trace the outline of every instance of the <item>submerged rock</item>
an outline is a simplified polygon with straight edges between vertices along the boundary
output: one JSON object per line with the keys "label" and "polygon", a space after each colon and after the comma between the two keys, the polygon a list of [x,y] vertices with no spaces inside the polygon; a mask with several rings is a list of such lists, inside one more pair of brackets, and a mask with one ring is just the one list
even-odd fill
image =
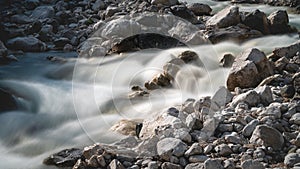
{"label": "submerged rock", "polygon": [[17,103],[14,97],[9,93],[3,89],[0,88],[0,112],[10,111],[12,110],[16,110],[17,108]]}

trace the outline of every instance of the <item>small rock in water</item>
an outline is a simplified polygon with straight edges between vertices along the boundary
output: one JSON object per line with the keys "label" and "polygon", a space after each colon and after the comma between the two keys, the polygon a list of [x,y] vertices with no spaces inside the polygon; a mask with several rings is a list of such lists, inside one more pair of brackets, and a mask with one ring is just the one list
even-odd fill
{"label": "small rock in water", "polygon": [[223,67],[228,67],[228,68],[232,67],[232,65],[234,61],[235,57],[231,54],[225,54],[221,60],[220,61],[220,66]]}

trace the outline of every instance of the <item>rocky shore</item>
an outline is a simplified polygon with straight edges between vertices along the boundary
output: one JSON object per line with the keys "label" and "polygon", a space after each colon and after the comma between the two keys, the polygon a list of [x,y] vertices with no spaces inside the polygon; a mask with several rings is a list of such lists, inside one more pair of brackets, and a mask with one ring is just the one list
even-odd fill
{"label": "rocky shore", "polygon": [[[227,40],[242,42],[246,40],[272,34],[279,34],[294,33],[298,31],[289,25],[288,12],[279,10],[267,16],[265,13],[258,10],[248,13],[239,11],[239,7],[233,6],[229,7],[217,13],[212,13],[212,8],[208,5],[200,3],[187,4],[179,2],[176,0],[159,0],[147,1],[139,0],[135,1],[129,0],[120,1],[104,0],[85,0],[67,1],[41,0],[9,1],[5,0],[1,2],[0,44],[1,64],[5,64],[17,60],[15,55],[24,52],[41,52],[51,50],[56,50],[71,51],[78,50],[81,57],[94,57],[107,55],[122,39],[139,34],[148,33],[153,33],[152,36],[141,36],[139,41],[146,41],[153,38],[155,39],[157,34],[161,34],[169,36],[178,40],[187,45],[197,45],[209,42],[216,43]],[[282,5],[294,7],[299,7],[298,1],[292,1],[279,3],[278,1],[268,1],[267,4]],[[263,1],[232,1],[233,4],[238,3],[264,3]],[[130,46],[137,48],[151,48],[154,44],[146,44],[143,46]],[[95,37],[99,41],[99,45],[89,46],[91,41],[95,41]],[[162,47],[175,47],[175,44]],[[177,17],[175,22],[170,16]],[[130,29],[123,29],[123,27],[130,27]],[[190,29],[193,24],[195,29]],[[186,22],[183,26],[181,22]],[[182,28],[186,29],[183,33]],[[163,21],[168,23],[159,23]]]}

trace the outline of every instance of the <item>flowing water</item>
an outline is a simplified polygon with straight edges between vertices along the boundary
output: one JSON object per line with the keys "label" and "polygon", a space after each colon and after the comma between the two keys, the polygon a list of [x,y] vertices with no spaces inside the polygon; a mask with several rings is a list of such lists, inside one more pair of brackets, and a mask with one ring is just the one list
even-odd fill
{"label": "flowing water", "polygon": [[[205,66],[190,65],[183,68],[176,77],[176,81],[173,89],[165,89],[154,91],[148,98],[130,100],[127,96],[132,85],[141,85],[162,69],[163,64],[186,49],[180,48],[165,50],[149,50],[109,57],[88,59],[81,58],[77,59],[76,53],[61,53],[57,52],[35,53],[27,53],[23,56],[18,57],[19,61],[0,67],[0,87],[7,89],[18,97],[18,104],[22,109],[18,111],[13,111],[0,114],[0,168],[10,169],[27,168],[25,169],[56,168],[49,166],[44,166],[41,161],[49,155],[65,148],[82,147],[96,142],[111,143],[123,137],[108,130],[112,125],[120,119],[129,118],[143,118],[151,116],[151,113],[183,102],[187,98],[198,98],[205,95],[210,95],[217,90],[219,86],[225,85],[225,81],[229,70],[218,66],[220,58],[226,53],[231,53],[235,55],[250,47],[256,47],[268,54],[276,47],[286,46],[298,40],[300,36],[296,35],[287,35],[269,36],[248,41],[242,44],[237,44],[230,42],[225,42],[215,45],[194,46],[190,47],[197,52]],[[251,6],[243,5],[240,10],[249,11],[257,8],[268,13],[274,11],[279,8],[262,5]],[[68,58],[69,62],[64,64],[54,63],[46,60],[46,56],[57,56]],[[217,3],[212,1],[204,0],[217,11],[227,5],[227,3]],[[290,14],[290,23],[300,29],[299,15]],[[284,6],[279,9],[286,9]]]}

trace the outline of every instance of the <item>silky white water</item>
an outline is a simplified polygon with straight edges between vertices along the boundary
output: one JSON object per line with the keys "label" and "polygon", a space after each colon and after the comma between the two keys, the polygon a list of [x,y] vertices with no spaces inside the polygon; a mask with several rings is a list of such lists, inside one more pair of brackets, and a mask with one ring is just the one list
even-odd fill
{"label": "silky white water", "polygon": [[[95,143],[93,142],[111,143],[124,136],[109,131],[110,127],[120,119],[129,118],[144,118],[161,109],[176,105],[191,97],[196,99],[202,96],[213,94],[220,86],[225,85],[226,78],[229,70],[219,67],[219,61],[226,52],[236,55],[248,48],[255,47],[268,54],[276,47],[286,46],[299,40],[299,35],[288,35],[269,36],[248,41],[242,44],[236,44],[229,41],[214,45],[193,46],[189,48],[197,52],[205,66],[189,65],[179,72],[174,83],[174,87],[170,89],[163,89],[152,92],[150,96],[142,99],[130,100],[127,96],[132,85],[142,85],[145,81],[149,80],[157,73],[162,71],[162,66],[168,61],[176,56],[187,48],[180,48],[165,50],[148,50],[102,58],[84,59],[85,58],[76,59],[76,53],[57,53],[53,52],[43,53],[27,53],[23,56],[18,57],[19,61],[0,67],[0,87],[7,89],[19,98],[20,111],[13,111],[0,114],[0,168],[7,169],[17,169],[21,168],[32,169],[57,168],[42,165],[42,160],[51,154],[66,148],[81,147]],[[59,56],[70,59],[67,64],[53,63],[45,59],[49,55]],[[299,15],[292,14],[290,18],[291,23],[300,26]],[[278,7],[260,6],[259,10],[276,10]],[[242,6],[246,10],[255,10],[258,6]],[[216,9],[222,6],[214,6],[215,2],[206,1]]]}

